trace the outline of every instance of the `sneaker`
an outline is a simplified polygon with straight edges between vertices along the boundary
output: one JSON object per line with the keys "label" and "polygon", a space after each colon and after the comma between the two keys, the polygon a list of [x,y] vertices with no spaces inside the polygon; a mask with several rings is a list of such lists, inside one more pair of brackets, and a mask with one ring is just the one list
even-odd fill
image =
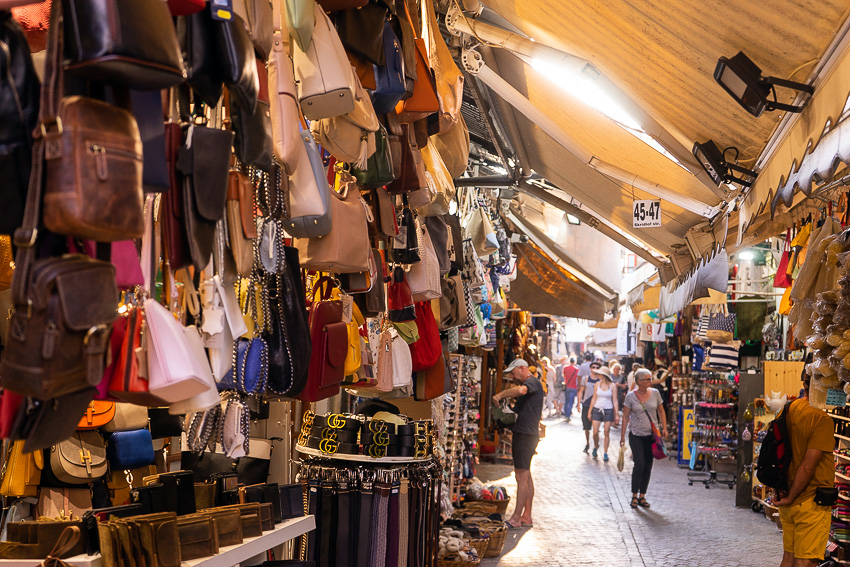
{"label": "sneaker", "polygon": [[593,458],[597,458],[598,454],[598,448],[594,448],[592,452],[592,456]]}
{"label": "sneaker", "polygon": [[608,462],[609,460],[608,454],[606,452],[603,456],[603,460],[604,462]]}
{"label": "sneaker", "polygon": [[589,445],[585,445],[584,449],[583,450],[584,453],[588,453],[589,449]]}

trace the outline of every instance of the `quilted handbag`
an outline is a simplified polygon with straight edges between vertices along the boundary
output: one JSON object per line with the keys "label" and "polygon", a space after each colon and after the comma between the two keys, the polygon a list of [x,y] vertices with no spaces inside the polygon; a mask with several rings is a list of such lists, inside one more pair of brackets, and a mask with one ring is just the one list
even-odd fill
{"label": "quilted handbag", "polygon": [[331,190],[326,179],[319,149],[309,131],[301,131],[301,143],[298,148],[299,156],[291,176],[286,197],[288,202],[288,216],[285,220],[284,225],[287,233],[297,238],[316,238],[325,236],[330,232],[332,224]]}
{"label": "quilted handbag", "polygon": [[315,21],[311,42],[306,50],[302,50],[297,41],[293,47],[293,58],[298,97],[303,115],[311,121],[346,114],[355,108],[355,76],[333,24],[320,6],[316,3],[314,7]]}
{"label": "quilted handbag", "polygon": [[77,427],[78,430],[86,430],[97,429],[106,425],[114,419],[116,411],[116,404],[112,402],[93,400],[89,405],[79,423]]}
{"label": "quilted handbag", "polygon": [[298,399],[305,402],[314,402],[339,394],[340,385],[344,377],[344,365],[348,350],[348,338],[347,327],[343,320],[343,307],[341,301],[330,299],[332,285],[329,278],[322,278],[314,285],[314,300],[310,308],[309,325],[310,323],[312,349],[307,384]]}
{"label": "quilted handbag", "polygon": [[415,303],[416,323],[419,335],[419,339],[410,345],[412,365],[413,372],[417,372],[434,367],[442,352],[439,332],[430,301]]}
{"label": "quilted handbag", "polygon": [[241,393],[263,395],[266,391],[268,380],[268,348],[264,338],[256,337],[252,339],[240,338],[234,344],[234,365],[218,384],[218,390],[235,390]]}
{"label": "quilted handbag", "polygon": [[395,107],[405,94],[405,71],[401,43],[394,32],[390,23],[384,23],[383,42],[385,61],[385,65],[374,65],[376,88],[372,94],[373,105],[377,114],[382,115],[394,112]]}
{"label": "quilted handbag", "polygon": [[439,299],[442,293],[440,279],[439,266],[437,255],[425,224],[417,218],[416,227],[418,234],[420,262],[411,265],[407,275],[412,297],[415,302]]}
{"label": "quilted handbag", "polygon": [[148,429],[138,429],[130,431],[115,432],[110,434],[107,439],[107,457],[110,467],[114,470],[132,470],[154,463],[154,452],[151,434]]}
{"label": "quilted handbag", "polygon": [[[300,116],[292,61],[289,55],[289,38],[281,28],[279,9],[280,1],[273,2],[275,28],[273,36],[272,50],[267,65],[273,148],[275,157],[291,173],[295,170],[302,143],[299,133]],[[311,5],[309,11],[310,21],[309,27],[311,35],[313,24],[313,10]],[[292,3],[297,3],[297,0],[291,2],[287,0],[287,7]],[[307,0],[312,4],[312,0]]]}

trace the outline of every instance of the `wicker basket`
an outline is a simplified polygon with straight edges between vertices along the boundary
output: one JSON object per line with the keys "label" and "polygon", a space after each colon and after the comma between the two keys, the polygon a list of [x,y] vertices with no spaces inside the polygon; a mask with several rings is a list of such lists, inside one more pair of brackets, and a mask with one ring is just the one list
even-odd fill
{"label": "wicker basket", "polygon": [[489,544],[487,550],[482,557],[491,558],[499,557],[503,550],[507,537],[508,530],[506,525],[503,523],[489,522],[487,526],[478,525],[483,533],[489,533]]}
{"label": "wicker basket", "polygon": [[489,549],[490,543],[490,538],[489,534],[482,534],[482,537],[468,540],[468,545],[476,550],[479,558],[486,557]]}
{"label": "wicker basket", "polygon": [[480,558],[475,560],[465,561],[456,553],[450,553],[440,558],[438,558],[437,567],[477,567],[481,562]]}
{"label": "wicker basket", "polygon": [[467,500],[464,504],[463,508],[459,509],[458,511],[465,515],[484,515],[484,516],[495,513],[499,513],[499,506],[496,501],[473,501]]}
{"label": "wicker basket", "polygon": [[495,505],[495,512],[500,514],[505,515],[510,502],[510,498],[498,500],[480,500],[469,498],[466,499],[465,506],[472,504],[476,505],[482,503],[486,505]]}

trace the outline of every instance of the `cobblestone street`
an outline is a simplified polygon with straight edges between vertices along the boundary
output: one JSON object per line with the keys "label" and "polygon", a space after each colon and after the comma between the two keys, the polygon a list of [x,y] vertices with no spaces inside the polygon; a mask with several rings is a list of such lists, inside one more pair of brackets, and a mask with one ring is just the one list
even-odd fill
{"label": "cobblestone street", "polygon": [[[541,441],[532,465],[535,490],[533,529],[510,530],[503,555],[497,559],[483,559],[481,567],[545,566],[664,567],[776,567],[782,556],[781,534],[772,522],[746,508],[734,508],[735,492],[724,485],[714,485],[707,491],[702,484],[688,485],[685,469],[678,469],[674,461],[656,461],[647,497],[652,509],[629,508],[632,463],[627,449],[625,471],[617,472],[616,461],[620,432],[613,429],[608,463],[603,462],[601,452],[597,461],[582,452],[584,438],[578,418],[568,424],[562,420],[547,419],[547,437]],[[511,466],[482,463],[478,469],[478,477],[485,483],[504,484],[514,499],[516,488]]]}

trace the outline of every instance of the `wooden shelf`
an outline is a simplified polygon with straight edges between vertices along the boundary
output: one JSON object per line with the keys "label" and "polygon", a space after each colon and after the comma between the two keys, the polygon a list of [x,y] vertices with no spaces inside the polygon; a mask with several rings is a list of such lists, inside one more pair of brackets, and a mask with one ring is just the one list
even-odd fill
{"label": "wooden shelf", "polygon": [[850,437],[837,434],[834,434],[834,437],[842,440],[850,442]]}
{"label": "wooden shelf", "polygon": [[834,419],[843,420],[841,421],[846,421],[850,422],[850,417],[846,417],[832,414],[826,414],[828,415]]}
{"label": "wooden shelf", "polygon": [[[222,547],[217,555],[189,561],[183,561],[180,567],[231,567],[256,556],[285,542],[315,529],[315,519],[313,515],[286,520],[276,526],[274,530],[268,531],[257,537],[245,539],[242,544]],[[104,567],[100,553],[91,556],[82,555],[65,559],[66,562],[77,567]],[[0,567],[36,567],[41,564],[43,560],[24,560],[0,559]]]}
{"label": "wooden shelf", "polygon": [[834,456],[838,458],[850,461],[850,456],[846,455],[836,452],[834,452]]}
{"label": "wooden shelf", "polygon": [[838,472],[835,472],[835,476],[838,478],[840,478],[845,481],[850,482],[850,477],[849,477]]}

